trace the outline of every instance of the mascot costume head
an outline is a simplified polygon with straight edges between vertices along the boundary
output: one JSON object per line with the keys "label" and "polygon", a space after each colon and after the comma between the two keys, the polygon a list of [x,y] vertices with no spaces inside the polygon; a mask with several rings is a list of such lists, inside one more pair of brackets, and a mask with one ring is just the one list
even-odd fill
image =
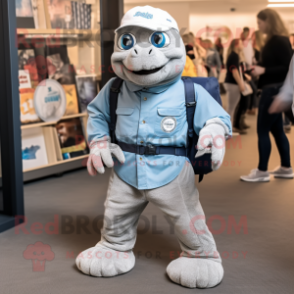
{"label": "mascot costume head", "polygon": [[[105,206],[105,219],[102,231],[101,241],[97,245],[82,252],[76,259],[77,268],[85,274],[98,277],[110,277],[129,272],[135,265],[135,256],[132,250],[136,241],[136,231],[139,217],[149,201],[161,209],[166,216],[174,223],[176,234],[182,250],[181,257],[174,260],[167,266],[167,273],[172,281],[188,288],[206,288],[213,287],[220,283],[224,273],[221,260],[212,235],[206,225],[195,181],[194,171],[187,157],[187,137],[188,132],[186,95],[181,77],[186,61],[186,52],[176,21],[166,12],[149,6],[132,8],[123,18],[120,26],[115,32],[115,44],[112,59],[112,66],[118,78],[111,79],[89,106],[88,137],[91,150],[87,166],[90,175],[94,176],[105,171],[105,167],[113,168],[109,184]],[[203,87],[191,82],[191,92],[193,97],[197,97],[197,107],[194,114],[194,123],[189,123],[201,142],[207,140],[206,144],[211,146],[211,162],[213,170],[219,169],[224,157],[224,150],[214,146],[214,141],[231,133],[230,117]],[[117,101],[115,109],[110,105],[115,92]],[[115,141],[110,134],[111,124],[115,130]],[[117,117],[116,124],[112,124],[113,114]],[[199,146],[198,150],[205,153],[206,149]],[[120,87],[115,87],[118,80]],[[113,156],[117,160],[114,165]],[[173,163],[168,166],[165,162]]]}
{"label": "mascot costume head", "polygon": [[159,9],[155,9],[149,6],[143,7],[136,7],[127,12],[122,21],[121,25],[116,31],[114,52],[112,56],[112,65],[115,72],[121,79],[128,81],[141,86],[152,87],[170,82],[175,78],[181,75],[185,65],[186,59],[185,47],[181,38],[176,21],[166,12]]}

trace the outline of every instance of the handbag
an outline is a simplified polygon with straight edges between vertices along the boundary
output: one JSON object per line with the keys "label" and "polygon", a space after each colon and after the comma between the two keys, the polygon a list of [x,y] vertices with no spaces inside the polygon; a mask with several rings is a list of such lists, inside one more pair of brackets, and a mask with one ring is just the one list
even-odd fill
{"label": "handbag", "polygon": [[239,71],[241,80],[243,82],[245,89],[242,93],[243,96],[247,96],[253,94],[253,90],[251,86],[248,82],[244,81],[243,75],[242,72],[241,67],[239,67]]}

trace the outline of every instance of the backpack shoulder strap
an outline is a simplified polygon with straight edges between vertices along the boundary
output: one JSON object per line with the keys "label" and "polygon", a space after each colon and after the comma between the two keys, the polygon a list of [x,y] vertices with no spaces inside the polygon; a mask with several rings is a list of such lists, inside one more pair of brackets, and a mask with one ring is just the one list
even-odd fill
{"label": "backpack shoulder strap", "polygon": [[[188,144],[188,148],[192,146],[189,145],[193,142],[194,130],[194,125],[193,127],[194,120],[194,116],[196,109],[197,102],[196,99],[195,95],[194,82],[188,77],[183,77],[182,80],[184,82],[185,92],[186,112],[188,127],[188,138],[187,142]],[[203,181],[204,176],[205,175],[201,174],[199,176],[199,182]]]}
{"label": "backpack shoulder strap", "polygon": [[114,143],[116,142],[115,131],[116,124],[117,118],[116,111],[118,103],[118,98],[120,91],[121,85],[122,87],[123,80],[119,78],[116,78],[113,82],[111,87],[110,90],[110,97],[109,95],[110,102],[109,100],[110,108],[110,121],[109,128],[110,132],[111,142]]}
{"label": "backpack shoulder strap", "polygon": [[193,137],[194,129],[193,125],[195,110],[196,112],[196,104],[197,104],[195,95],[194,84],[192,80],[189,78],[185,77],[181,79],[184,83],[185,91],[186,113],[188,126],[188,134],[189,138],[192,138]]}

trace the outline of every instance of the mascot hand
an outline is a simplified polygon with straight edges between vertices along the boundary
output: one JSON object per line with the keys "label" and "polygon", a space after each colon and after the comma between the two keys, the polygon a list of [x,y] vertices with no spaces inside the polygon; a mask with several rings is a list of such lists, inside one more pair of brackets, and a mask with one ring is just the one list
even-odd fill
{"label": "mascot hand", "polygon": [[208,151],[211,152],[212,167],[213,171],[219,169],[223,161],[225,153],[225,144],[226,140],[225,135],[226,131],[223,125],[216,123],[212,123],[208,124],[200,131],[198,145],[198,151],[196,155],[196,158],[202,155]]}
{"label": "mascot hand", "polygon": [[98,173],[102,174],[105,172],[104,163],[106,167],[110,168],[114,166],[114,161],[113,163],[112,155],[113,155],[123,164],[125,161],[125,157],[123,152],[119,146],[115,144],[110,143],[107,141],[99,141],[91,144],[90,147],[91,150],[87,164],[88,171],[91,176],[95,176]]}

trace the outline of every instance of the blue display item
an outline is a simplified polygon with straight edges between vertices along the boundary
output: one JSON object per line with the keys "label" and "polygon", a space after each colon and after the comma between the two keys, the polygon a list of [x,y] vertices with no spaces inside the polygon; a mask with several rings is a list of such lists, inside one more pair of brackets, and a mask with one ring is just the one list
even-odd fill
{"label": "blue display item", "polygon": [[36,153],[39,149],[40,151],[40,146],[31,146],[30,148],[26,148],[23,150],[22,151],[22,159],[25,160],[32,160],[37,159]]}
{"label": "blue display item", "polygon": [[48,87],[47,90],[48,88],[48,95],[44,97],[45,104],[46,104],[50,103],[55,102],[59,103],[61,100],[61,96],[59,92],[57,91],[52,90],[52,87]]}
{"label": "blue display item", "polygon": [[41,82],[36,89],[34,96],[34,106],[36,113],[40,119],[46,122],[49,121],[59,121],[64,115],[66,110],[67,102],[65,93],[63,87],[55,80],[48,79]]}
{"label": "blue display item", "polygon": [[64,160],[67,160],[71,158],[69,153],[65,153],[62,155]]}

